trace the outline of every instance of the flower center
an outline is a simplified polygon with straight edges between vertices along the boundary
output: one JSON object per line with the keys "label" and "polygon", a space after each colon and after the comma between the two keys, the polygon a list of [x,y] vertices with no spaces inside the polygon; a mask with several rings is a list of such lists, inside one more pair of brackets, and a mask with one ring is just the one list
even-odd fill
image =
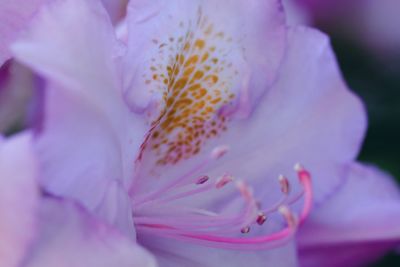
{"label": "flower center", "polygon": [[[220,159],[227,151],[227,147],[222,146],[214,149],[209,158],[188,172],[183,174],[157,190],[133,199],[133,214],[136,227],[138,232],[143,231],[153,234],[198,243],[209,246],[233,249],[262,249],[276,247],[291,239],[299,224],[304,221],[311,209],[312,193],[310,174],[300,165],[295,166],[302,190],[296,194],[292,194],[288,178],[279,175],[278,181],[281,187],[281,198],[268,207],[263,207],[264,203],[256,200],[252,192],[252,188],[243,181],[235,178],[231,175],[226,173],[217,178],[213,178],[205,175],[199,177],[194,175],[208,166],[211,162]],[[233,186],[239,191],[242,204],[235,206],[234,213],[222,211],[218,212],[189,204],[196,203],[195,199],[207,199],[227,186]],[[286,224],[279,230],[266,234],[262,234],[249,237],[244,235],[251,232],[252,228],[268,224],[268,218],[275,214],[282,214]],[[296,215],[289,209],[293,204],[299,202],[303,197],[303,209]]]}

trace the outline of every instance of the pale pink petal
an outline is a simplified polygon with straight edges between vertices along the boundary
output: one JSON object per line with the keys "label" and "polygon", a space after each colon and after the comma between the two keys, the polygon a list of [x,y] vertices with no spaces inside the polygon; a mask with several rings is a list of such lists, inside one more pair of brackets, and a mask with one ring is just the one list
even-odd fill
{"label": "pale pink petal", "polygon": [[[243,1],[239,0],[227,1],[162,1],[131,1],[128,8],[128,41],[124,80],[127,102],[134,111],[143,112],[152,128],[149,133],[138,161],[140,166],[132,191],[139,194],[148,191],[148,187],[162,187],[165,182],[170,182],[205,158],[194,156],[199,152],[208,157],[211,150],[202,146],[197,149],[196,142],[208,142],[205,134],[198,134],[195,138],[188,129],[189,125],[194,130],[196,122],[201,121],[206,125],[211,125],[220,112],[232,113],[237,117],[246,117],[261,95],[268,90],[275,77],[284,52],[286,31],[281,4],[277,1]],[[175,149],[174,144],[186,142],[190,145]],[[155,184],[154,179],[147,177],[160,177]]]}
{"label": "pale pink petal", "polygon": [[258,250],[254,251],[248,250],[229,250],[210,248],[205,246],[197,245],[169,239],[165,239],[157,237],[142,235],[139,240],[144,245],[154,253],[160,266],[167,267],[185,266],[189,267],[220,267],[224,266],[235,267],[244,267],[242,266],[253,267],[267,266],[292,267],[297,266],[297,255],[295,243],[291,242],[279,248],[266,250]]}
{"label": "pale pink petal", "polygon": [[[126,194],[126,184],[130,184],[133,174],[133,162],[145,133],[139,118],[132,115],[124,104],[119,86],[118,69],[119,44],[116,40],[113,27],[105,10],[98,1],[63,0],[54,2],[42,10],[26,35],[13,46],[16,57],[44,76],[48,85],[46,92],[43,129],[38,135],[36,145],[43,170],[41,182],[46,191],[59,196],[70,197],[82,203],[90,210],[96,210],[104,216],[111,215],[104,220],[120,226],[129,224],[130,228],[120,229],[126,233],[133,232],[132,223],[127,222],[125,217],[122,221],[115,221],[115,217],[109,212],[103,211],[102,205],[117,205],[122,200],[116,199],[117,194],[108,194],[109,185],[115,182],[121,185],[121,194]],[[128,212],[130,204],[125,204],[126,210]]]}
{"label": "pale pink petal", "polygon": [[[49,88],[46,95],[45,109],[46,119],[42,130],[35,140],[35,147],[38,153],[42,169],[41,182],[46,191],[56,195],[75,199],[92,211],[96,210],[102,218],[112,224],[121,226],[120,230],[132,236],[134,232],[133,227],[129,214],[131,204],[124,189],[124,183],[133,173],[131,164],[135,151],[135,140],[129,138],[128,134],[132,134],[128,125],[125,133],[122,128],[120,133],[114,131],[110,125],[108,119],[87,103],[84,99],[71,96],[68,91],[56,88]],[[120,216],[108,211],[110,206],[126,216]],[[127,134],[126,139],[119,139],[120,135]]]}
{"label": "pale pink petal", "polygon": [[[172,66],[178,55],[182,53],[186,60],[198,53],[185,51],[186,36],[193,34],[194,38],[192,46],[197,46],[199,58],[204,56],[203,52],[208,51],[209,58],[197,63],[197,69],[200,70],[207,65],[223,69],[224,63],[234,65],[221,70],[219,77],[220,82],[225,81],[230,85],[227,91],[241,95],[240,103],[245,114],[250,107],[274,79],[284,51],[285,24],[281,6],[279,1],[245,1],[241,0],[219,1],[184,1],[180,0],[168,1],[163,0],[151,1],[134,0],[129,2],[128,11],[128,48],[125,67],[124,84],[127,91],[127,100],[133,109],[139,111],[145,108],[153,101],[159,106],[165,87],[162,81],[173,77],[160,77],[165,73],[168,65]],[[176,79],[182,78],[179,74]],[[194,42],[198,39],[199,43]],[[213,46],[216,50],[212,51]]]}
{"label": "pale pink petal", "polygon": [[26,27],[42,4],[46,2],[46,0],[31,0],[27,1],[21,0],[2,0],[0,4],[0,34],[1,38],[0,47],[0,66],[8,59],[11,57],[11,53],[9,49],[10,44],[15,40]]}
{"label": "pale pink petal", "polygon": [[31,148],[31,134],[25,133],[14,137],[0,141],[0,235],[0,267],[16,267],[20,265],[35,235],[36,215],[36,210],[38,203],[38,189],[36,185],[37,171],[36,160]]}
{"label": "pale pink petal", "polygon": [[113,23],[117,23],[121,21],[126,15],[126,11],[127,5],[129,1],[127,0],[102,0],[104,6],[107,10],[110,16]]}
{"label": "pale pink petal", "polygon": [[28,65],[36,71],[42,74],[65,89],[70,90],[94,104],[104,109],[114,107],[118,93],[118,79],[115,58],[119,52],[119,46],[115,38],[114,31],[108,15],[99,1],[93,0],[84,1],[72,0],[62,0],[53,2],[43,7],[30,26],[28,31],[12,45],[12,51],[18,60]]}
{"label": "pale pink petal", "polygon": [[346,180],[328,198],[316,203],[314,210],[306,224],[301,229],[298,238],[301,260],[305,263],[304,266],[335,266],[327,265],[330,261],[325,255],[330,248],[337,252],[336,257],[338,262],[346,260],[346,266],[359,266],[360,262],[376,258],[391,247],[400,242],[400,191],[398,187],[390,176],[373,167],[369,167],[358,164],[353,164],[346,167],[345,174]]}
{"label": "pale pink petal", "polygon": [[155,267],[156,263],[153,257],[146,251],[138,245],[132,242],[109,227],[95,220],[79,206],[65,201],[59,200],[46,199],[42,201],[42,206],[40,212],[40,234],[28,259],[26,267],[108,267],[112,266],[125,267]]}
{"label": "pale pink petal", "polygon": [[[210,146],[227,145],[230,149],[210,174],[219,175],[225,170],[237,177],[251,181],[260,196],[271,196],[271,180],[276,184],[279,173],[295,178],[293,167],[295,163],[299,162],[305,165],[312,175],[315,198],[318,200],[329,194],[341,182],[342,176],[336,172],[338,166],[353,160],[359,150],[366,126],[365,112],[359,100],[348,89],[341,76],[327,37],[316,31],[302,27],[289,30],[288,41],[289,45],[285,60],[280,71],[280,75],[274,87],[264,95],[259,105],[247,120],[239,120],[233,121],[225,133]],[[291,179],[293,186],[298,183]]]}

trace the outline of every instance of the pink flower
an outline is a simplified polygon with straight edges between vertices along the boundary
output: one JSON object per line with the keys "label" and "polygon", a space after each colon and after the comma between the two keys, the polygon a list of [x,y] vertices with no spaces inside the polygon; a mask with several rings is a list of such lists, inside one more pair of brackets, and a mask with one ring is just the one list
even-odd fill
{"label": "pink flower", "polygon": [[[362,247],[372,237],[376,243],[399,240],[399,224],[388,224],[386,215],[398,220],[400,204],[398,190],[388,182],[389,178],[354,164],[365,129],[365,114],[359,100],[349,92],[341,77],[327,39],[322,34],[307,28],[286,26],[280,1],[130,1],[126,20],[127,38],[118,39],[106,11],[97,1],[57,0],[42,10],[26,35],[12,46],[16,58],[44,76],[47,81],[44,129],[36,136],[35,144],[41,163],[41,186],[50,194],[78,201],[95,217],[114,227],[152,252],[161,266],[266,266],[296,266],[298,262],[296,246],[298,240],[301,264],[311,266],[330,259],[320,258],[320,245],[333,246],[355,241],[346,234],[354,225],[350,215],[359,210],[364,217],[376,213],[375,206],[363,207],[362,203],[374,203],[381,192],[391,191],[383,210],[372,223],[360,218],[361,231],[357,240]],[[366,171],[372,181],[382,181],[376,195],[370,196],[364,190],[372,184],[358,181]],[[314,177],[312,189],[309,172],[298,164],[294,173],[293,164],[302,161]],[[359,200],[346,196],[351,189],[360,190]],[[301,231],[297,241],[293,237],[300,225]],[[308,217],[314,199],[315,211]],[[327,214],[325,206],[336,212]],[[321,239],[313,233],[321,233]]]}

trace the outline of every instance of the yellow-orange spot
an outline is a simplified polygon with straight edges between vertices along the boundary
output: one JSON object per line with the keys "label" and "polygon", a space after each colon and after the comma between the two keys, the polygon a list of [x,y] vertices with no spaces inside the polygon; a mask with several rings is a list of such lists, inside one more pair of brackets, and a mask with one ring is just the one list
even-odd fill
{"label": "yellow-orange spot", "polygon": [[[181,29],[188,28],[187,32],[180,36],[172,37],[159,41],[155,39],[155,43],[160,51],[161,62],[168,58],[168,64],[159,64],[156,57],[152,59],[152,66],[150,66],[151,76],[145,76],[146,83],[152,82],[150,86],[156,86],[150,90],[162,90],[164,102],[163,109],[159,116],[152,124],[153,128],[147,139],[150,143],[147,147],[155,152],[157,164],[176,164],[181,160],[189,158],[199,153],[208,139],[219,135],[226,127],[226,118],[218,114],[218,110],[224,105],[229,103],[234,97],[227,86],[234,74],[221,73],[226,66],[232,63],[226,57],[225,43],[227,38],[223,31],[217,32],[213,24],[199,11],[197,25],[195,20],[187,23],[181,22]],[[191,30],[193,26],[197,27],[195,32]]]}
{"label": "yellow-orange spot", "polygon": [[206,52],[202,57],[201,61],[202,63],[206,61],[209,57],[209,53]]}
{"label": "yellow-orange spot", "polygon": [[199,56],[198,55],[194,55],[192,56],[188,59],[184,65],[184,67],[189,67],[187,66],[193,65],[197,63],[199,59]]}
{"label": "yellow-orange spot", "polygon": [[200,50],[203,49],[205,45],[205,41],[201,39],[197,39],[195,42],[194,46],[196,46],[194,47]]}
{"label": "yellow-orange spot", "polygon": [[198,72],[197,70],[193,76],[193,80],[197,80],[201,79],[204,75],[204,72],[200,70],[198,70]]}

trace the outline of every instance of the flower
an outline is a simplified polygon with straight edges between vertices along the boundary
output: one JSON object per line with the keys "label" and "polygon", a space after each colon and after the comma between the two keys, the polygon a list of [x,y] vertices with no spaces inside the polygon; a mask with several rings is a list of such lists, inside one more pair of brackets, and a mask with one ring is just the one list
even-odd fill
{"label": "flower", "polygon": [[1,235],[0,246],[1,266],[13,267],[17,266],[36,267],[58,266],[62,267],[79,266],[85,267],[96,266],[139,266],[150,267],[155,266],[154,259],[141,248],[105,225],[97,221],[77,204],[70,201],[40,195],[36,179],[39,172],[35,155],[32,150],[30,133],[23,133],[11,138],[0,141],[0,215],[0,231]]}
{"label": "flower", "polygon": [[[323,207],[308,217],[312,202],[319,205],[340,205],[341,195],[353,179],[347,172],[358,152],[365,129],[365,114],[359,100],[350,93],[342,80],[326,37],[312,29],[285,26],[284,14],[279,1],[130,1],[126,20],[127,38],[118,39],[106,12],[98,1],[58,0],[42,10],[26,35],[12,46],[16,58],[47,78],[44,128],[37,135],[35,143],[41,162],[41,185],[47,193],[78,201],[95,216],[150,250],[156,257],[160,266],[265,266],[295,266],[297,262],[295,232],[304,225],[304,237],[299,236],[300,251],[321,244],[320,238],[310,238],[313,223],[329,233],[336,220],[325,220]],[[297,164],[298,182],[294,178],[293,164],[298,161],[309,167],[313,177],[312,188],[310,173]],[[345,219],[351,209],[336,210],[335,215]],[[400,202],[392,196],[386,203],[398,208]],[[373,225],[364,224],[367,229],[380,224],[389,209]],[[386,240],[384,231],[377,235],[375,240]],[[379,174],[372,173],[373,179],[388,180]],[[343,220],[342,228],[346,230],[352,225]],[[397,189],[387,182],[387,187],[398,194]],[[356,180],[360,174],[352,172]],[[375,210],[366,209],[366,215]]]}

